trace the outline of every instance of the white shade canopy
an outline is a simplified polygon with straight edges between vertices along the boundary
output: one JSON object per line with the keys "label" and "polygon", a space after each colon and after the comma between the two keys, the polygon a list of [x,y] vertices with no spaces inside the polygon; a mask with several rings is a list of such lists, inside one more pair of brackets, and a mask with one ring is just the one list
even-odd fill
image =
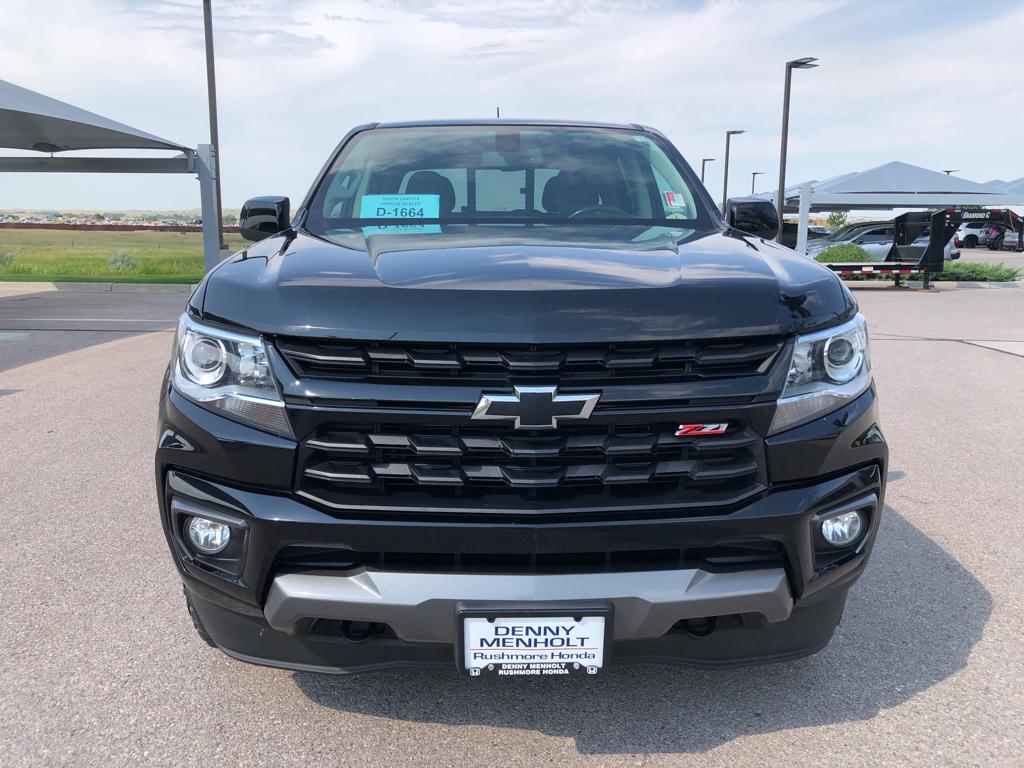
{"label": "white shade canopy", "polygon": [[1020,195],[1024,194],[1024,177],[1008,182],[998,180],[986,182],[983,186],[1005,194],[1009,194]]}
{"label": "white shade canopy", "polygon": [[[46,155],[0,156],[0,173],[99,173],[194,174],[198,177],[202,212],[204,261],[208,271],[222,259],[215,172],[215,148],[205,143],[193,149],[5,81],[0,80],[0,148],[35,151]],[[98,149],[153,150],[171,150],[181,153],[173,157],[98,157],[74,155],[54,157],[49,155],[65,151]]]}
{"label": "white shade canopy", "polygon": [[51,153],[72,150],[95,149],[140,149],[185,150],[185,146],[161,138],[66,103],[4,81],[0,79],[0,147]]}
{"label": "white shade canopy", "polygon": [[[816,180],[787,187],[785,205],[786,211],[798,209],[801,190],[810,185],[810,210],[831,210],[958,207],[972,205],[994,207],[1024,206],[1024,180],[981,184],[959,177],[901,162],[894,161],[863,171],[844,174],[820,181]],[[761,196],[774,200],[775,194],[767,191]]]}

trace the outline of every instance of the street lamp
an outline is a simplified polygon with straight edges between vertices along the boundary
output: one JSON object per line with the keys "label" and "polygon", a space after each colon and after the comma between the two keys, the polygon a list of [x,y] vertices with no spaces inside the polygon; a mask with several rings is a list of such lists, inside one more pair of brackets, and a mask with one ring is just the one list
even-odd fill
{"label": "street lamp", "polygon": [[783,211],[785,202],[785,180],[787,156],[788,134],[792,69],[807,69],[817,67],[817,59],[812,56],[786,62],[781,145],[781,152],[777,201],[780,226],[776,240],[781,243]]}
{"label": "street lamp", "polygon": [[945,170],[944,168],[943,172],[947,175],[951,175],[952,173],[959,172],[959,169],[953,169]]}
{"label": "street lamp", "polygon": [[754,171],[752,173],[751,192],[752,196],[755,192],[756,176],[765,174],[762,172]]}
{"label": "street lamp", "polygon": [[704,183],[705,177],[705,172],[706,164],[709,162],[715,161],[715,158],[703,158],[701,162],[702,162],[701,167],[701,172],[700,179],[702,183]]}
{"label": "street lamp", "polygon": [[724,166],[724,181],[723,185],[722,212],[725,216],[726,210],[728,182],[728,177],[730,153],[730,148],[731,136],[745,133],[745,130],[727,130],[726,135]]}

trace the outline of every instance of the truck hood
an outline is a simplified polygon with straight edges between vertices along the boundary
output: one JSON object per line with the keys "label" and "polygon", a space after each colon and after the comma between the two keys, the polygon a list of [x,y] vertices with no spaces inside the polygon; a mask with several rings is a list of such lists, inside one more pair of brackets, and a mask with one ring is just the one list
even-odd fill
{"label": "truck hood", "polygon": [[447,227],[444,233],[369,234],[348,230],[325,239],[294,231],[266,239],[233,256],[209,274],[193,296],[191,303],[207,320],[268,334],[333,338],[424,341],[539,342],[630,341],[791,334],[833,324],[856,313],[856,302],[832,272],[788,249],[730,229],[698,232],[662,227],[577,227],[493,228],[482,236],[472,227]]}

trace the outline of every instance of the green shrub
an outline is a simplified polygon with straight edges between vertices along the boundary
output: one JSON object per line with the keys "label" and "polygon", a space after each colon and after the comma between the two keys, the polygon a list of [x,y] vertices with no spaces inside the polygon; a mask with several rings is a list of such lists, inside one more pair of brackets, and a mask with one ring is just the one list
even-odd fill
{"label": "green shrub", "polygon": [[971,262],[951,261],[946,263],[942,272],[931,278],[935,280],[998,282],[1010,282],[1016,280],[1020,275],[1020,269],[1000,264],[994,264]]}
{"label": "green shrub", "polygon": [[128,272],[134,272],[137,268],[138,264],[126,249],[118,249],[110,258],[107,263],[108,271],[121,273]]}
{"label": "green shrub", "polygon": [[815,260],[822,263],[859,263],[872,261],[866,250],[855,244],[851,243],[845,243],[828,247],[815,256]]}
{"label": "green shrub", "polygon": [[15,247],[13,248],[0,248],[0,269],[8,269],[20,255],[22,249]]}

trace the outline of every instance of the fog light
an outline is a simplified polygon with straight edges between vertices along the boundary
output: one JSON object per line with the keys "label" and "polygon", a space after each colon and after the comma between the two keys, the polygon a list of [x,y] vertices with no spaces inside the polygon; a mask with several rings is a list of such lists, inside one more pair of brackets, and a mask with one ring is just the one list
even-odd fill
{"label": "fog light", "polygon": [[226,524],[199,517],[190,517],[186,524],[186,529],[189,540],[194,549],[203,554],[211,555],[221,552],[228,546],[231,534],[230,527]]}
{"label": "fog light", "polygon": [[823,536],[828,543],[837,547],[847,546],[854,542],[860,535],[863,527],[864,517],[860,511],[849,511],[823,520],[821,524],[821,531]]}

